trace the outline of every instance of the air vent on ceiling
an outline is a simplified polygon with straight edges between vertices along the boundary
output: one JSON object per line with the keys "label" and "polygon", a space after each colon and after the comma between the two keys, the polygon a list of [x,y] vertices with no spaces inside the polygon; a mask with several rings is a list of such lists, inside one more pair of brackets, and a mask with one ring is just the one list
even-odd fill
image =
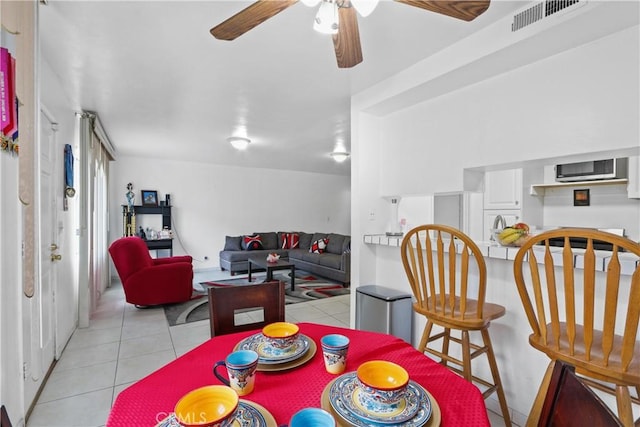
{"label": "air vent on ceiling", "polygon": [[586,0],[546,0],[530,7],[514,15],[512,26],[512,32],[517,31],[542,19],[562,11],[564,11],[573,6],[577,7],[586,3]]}

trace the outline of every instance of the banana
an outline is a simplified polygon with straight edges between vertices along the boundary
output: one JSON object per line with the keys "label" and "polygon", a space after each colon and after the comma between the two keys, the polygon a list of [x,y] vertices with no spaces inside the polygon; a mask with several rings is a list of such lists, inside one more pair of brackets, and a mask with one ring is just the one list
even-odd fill
{"label": "banana", "polygon": [[502,241],[505,244],[510,244],[516,241],[521,237],[520,234],[521,233],[515,233],[508,236],[507,237],[507,238]]}
{"label": "banana", "polygon": [[512,235],[518,231],[514,228],[508,227],[506,228],[505,228],[500,232],[498,236],[501,240],[506,238],[511,235]]}
{"label": "banana", "polygon": [[503,230],[498,236],[499,239],[502,244],[510,244],[522,237],[522,230],[508,227]]}

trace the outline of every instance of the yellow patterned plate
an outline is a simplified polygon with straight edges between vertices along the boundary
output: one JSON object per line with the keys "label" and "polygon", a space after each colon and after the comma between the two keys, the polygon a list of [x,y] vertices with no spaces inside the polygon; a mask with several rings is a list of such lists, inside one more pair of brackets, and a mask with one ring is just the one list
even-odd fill
{"label": "yellow patterned plate", "polygon": [[237,344],[235,349],[240,350],[252,350],[258,353],[259,357],[259,363],[266,364],[278,364],[294,360],[301,357],[308,351],[310,339],[304,335],[300,335],[291,348],[285,351],[269,346],[265,337],[262,333],[257,333],[242,340]]}
{"label": "yellow patterned plate", "polygon": [[[321,407],[331,413],[336,421],[338,427],[358,427],[363,425],[363,421],[356,418],[351,422],[343,417],[335,411],[331,403],[330,398],[331,389],[333,385],[340,377],[339,377],[327,383],[321,397]],[[441,423],[441,412],[438,403],[430,393],[425,388],[424,390],[431,402],[431,415],[427,422],[424,425],[424,427],[439,427]]]}
{"label": "yellow patterned plate", "polygon": [[[278,427],[275,419],[266,408],[254,402],[240,399],[237,412],[234,420],[231,427]],[[173,413],[156,425],[156,427],[181,427],[176,419]]]}
{"label": "yellow patterned plate", "polygon": [[[257,369],[258,371],[269,372],[281,371],[295,368],[304,364],[313,358],[317,351],[317,347],[313,339],[306,337],[308,340],[308,350],[300,357],[296,359],[279,363],[271,363],[267,364],[261,363],[260,358]],[[240,349],[240,342],[234,347],[234,351]]]}

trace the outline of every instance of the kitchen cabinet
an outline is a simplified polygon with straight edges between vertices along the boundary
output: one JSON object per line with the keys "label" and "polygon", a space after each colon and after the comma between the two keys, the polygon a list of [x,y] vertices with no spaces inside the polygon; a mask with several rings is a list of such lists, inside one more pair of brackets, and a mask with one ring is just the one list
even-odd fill
{"label": "kitchen cabinet", "polygon": [[544,171],[542,167],[533,167],[529,168],[520,168],[489,171],[485,173],[484,185],[483,216],[483,240],[488,241],[491,237],[491,231],[496,215],[503,215],[507,225],[512,225],[518,222],[524,222],[533,227],[542,227],[543,213],[543,202],[540,198],[529,195],[529,188],[533,182],[539,182],[542,178]]}
{"label": "kitchen cabinet", "polygon": [[640,199],[640,156],[630,156],[628,162],[628,173],[629,175],[627,187],[628,196],[629,198]]}
{"label": "kitchen cabinet", "polygon": [[484,209],[489,210],[520,209],[522,203],[523,187],[523,170],[519,168],[517,169],[511,169],[486,172],[485,176],[484,197]]}

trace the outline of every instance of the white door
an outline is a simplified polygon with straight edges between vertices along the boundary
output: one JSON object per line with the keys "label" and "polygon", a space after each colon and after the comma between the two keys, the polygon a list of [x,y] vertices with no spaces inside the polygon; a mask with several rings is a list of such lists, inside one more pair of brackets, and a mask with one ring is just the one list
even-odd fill
{"label": "white door", "polygon": [[45,113],[40,112],[39,165],[37,220],[39,224],[37,228],[39,258],[35,291],[33,297],[25,299],[24,307],[25,337],[24,341],[25,357],[25,401],[26,407],[32,403],[41,384],[54,359],[55,341],[54,293],[56,286],[56,263],[60,257],[57,246],[57,230],[55,226],[57,209],[56,196],[58,188],[56,184],[60,170],[56,147],[54,125]]}

